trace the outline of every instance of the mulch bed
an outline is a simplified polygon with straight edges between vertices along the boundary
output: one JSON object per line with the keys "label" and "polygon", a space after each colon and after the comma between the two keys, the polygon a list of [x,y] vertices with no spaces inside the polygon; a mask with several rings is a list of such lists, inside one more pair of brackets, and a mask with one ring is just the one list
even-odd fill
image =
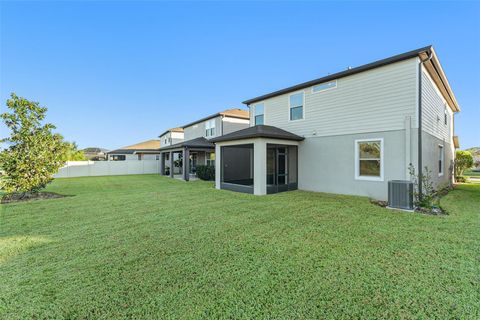
{"label": "mulch bed", "polygon": [[13,193],[4,195],[1,199],[1,204],[20,202],[36,200],[52,199],[59,198],[68,197],[65,195],[63,195],[51,192],[38,192],[36,193]]}

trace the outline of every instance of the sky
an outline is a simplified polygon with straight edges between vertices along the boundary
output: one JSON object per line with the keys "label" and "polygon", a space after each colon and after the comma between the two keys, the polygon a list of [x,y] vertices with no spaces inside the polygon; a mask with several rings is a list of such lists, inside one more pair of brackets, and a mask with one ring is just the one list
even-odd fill
{"label": "sky", "polygon": [[[247,108],[240,102],[256,96],[394,55],[432,44],[436,51],[462,110],[455,118],[455,133],[460,136],[461,149],[480,145],[480,3],[470,2],[146,2],[85,1],[25,2],[0,2],[0,111],[6,111],[5,103],[11,92],[48,107],[47,121],[56,125],[58,130],[67,140],[77,142],[80,147],[100,147],[112,149],[155,138],[166,129],[179,126],[228,108]],[[0,134],[3,138],[8,133],[3,123],[0,127]]]}

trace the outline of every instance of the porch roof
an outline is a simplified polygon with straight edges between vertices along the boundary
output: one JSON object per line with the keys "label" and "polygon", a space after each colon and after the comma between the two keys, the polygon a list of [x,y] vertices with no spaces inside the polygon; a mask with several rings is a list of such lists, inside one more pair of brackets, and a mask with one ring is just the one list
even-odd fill
{"label": "porch roof", "polygon": [[185,141],[168,146],[163,147],[159,149],[159,151],[163,151],[175,149],[186,148],[184,147],[191,148],[209,149],[213,149],[215,148],[215,144],[203,137],[198,137],[200,138],[197,138]]}
{"label": "porch roof", "polygon": [[233,132],[210,140],[212,142],[220,142],[238,140],[242,139],[257,138],[270,138],[295,141],[301,141],[305,139],[302,137],[277,127],[265,125],[257,125],[255,126]]}

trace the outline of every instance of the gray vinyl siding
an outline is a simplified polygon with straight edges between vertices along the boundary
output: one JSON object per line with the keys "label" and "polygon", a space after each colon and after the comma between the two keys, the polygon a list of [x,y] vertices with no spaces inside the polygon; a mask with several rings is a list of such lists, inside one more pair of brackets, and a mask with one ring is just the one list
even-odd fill
{"label": "gray vinyl siding", "polygon": [[[243,124],[234,122],[222,121],[222,116],[214,117],[215,121],[215,136],[209,136],[208,139],[214,138],[222,135],[222,125],[223,127],[223,134],[230,133],[242,129],[246,128],[249,126],[248,122]],[[200,137],[205,137],[206,126],[206,122],[210,120],[201,122],[191,126],[184,128],[184,137],[186,141]]]}
{"label": "gray vinyl siding", "polygon": [[223,128],[223,135],[234,132],[239,130],[244,129],[249,127],[249,123],[247,119],[244,120],[244,123],[239,123],[237,119],[233,118],[231,123],[228,117],[225,117],[222,122]]}
{"label": "gray vinyl siding", "polygon": [[[170,132],[169,132],[161,136],[160,137],[160,147],[164,147],[170,145],[170,142],[169,144],[168,140],[170,137]],[[167,139],[167,143],[165,143],[165,139]]]}
{"label": "gray vinyl siding", "polygon": [[450,143],[452,138],[451,135],[451,128],[453,116],[451,110],[447,109],[448,115],[447,125],[445,125],[444,120],[445,101],[437,90],[436,86],[427,74],[425,70],[423,70],[422,75],[422,130],[430,134],[439,139],[442,139]]}
{"label": "gray vinyl siding", "polygon": [[[160,137],[160,147],[163,147],[178,143],[182,142],[183,140],[184,139],[177,138],[173,138],[171,132],[168,132]],[[165,143],[165,139],[167,139],[167,142],[168,143]],[[168,141],[171,137],[171,142]]]}
{"label": "gray vinyl siding", "polygon": [[[336,88],[316,93],[311,93],[311,86],[305,89],[264,100],[264,121],[266,125],[276,126],[305,137],[324,136],[398,130],[404,129],[404,121],[406,116],[410,116],[415,124],[417,101],[417,58],[407,60],[338,79]],[[304,119],[295,121],[289,121],[289,95],[301,91],[305,92],[304,109]],[[251,126],[253,122],[254,102],[251,106]]]}
{"label": "gray vinyl siding", "polygon": [[[184,137],[185,141],[186,141],[200,137],[205,137],[206,123],[206,122],[212,120],[210,119],[205,121],[204,121],[184,128]],[[213,119],[215,119],[215,134],[214,136],[210,136],[208,137],[209,139],[221,135],[221,129],[222,121],[220,116],[217,117]]]}

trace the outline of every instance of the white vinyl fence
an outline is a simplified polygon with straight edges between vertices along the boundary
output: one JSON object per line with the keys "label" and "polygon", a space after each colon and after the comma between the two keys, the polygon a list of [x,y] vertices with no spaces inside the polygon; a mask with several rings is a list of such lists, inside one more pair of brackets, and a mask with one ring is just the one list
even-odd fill
{"label": "white vinyl fence", "polygon": [[124,175],[133,174],[160,174],[160,160],[126,160],[124,161],[68,161],[66,165],[60,169],[58,173],[53,176],[56,178],[78,177],[93,176]]}

